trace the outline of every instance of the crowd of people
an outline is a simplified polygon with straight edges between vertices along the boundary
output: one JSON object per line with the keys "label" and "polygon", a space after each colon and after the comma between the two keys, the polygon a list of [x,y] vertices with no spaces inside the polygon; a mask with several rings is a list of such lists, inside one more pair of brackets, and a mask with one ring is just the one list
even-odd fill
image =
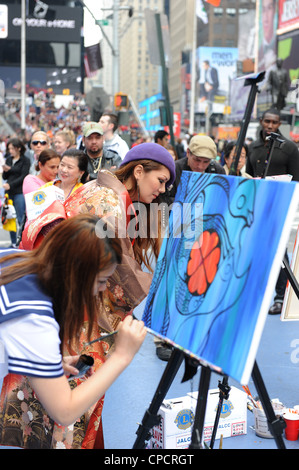
{"label": "crowd of people", "polygon": [[[11,231],[11,247],[1,253],[1,285],[9,302],[18,302],[17,312],[12,314],[3,307],[1,313],[0,339],[5,346],[6,360],[0,367],[3,384],[0,401],[0,445],[16,445],[23,448],[56,448],[61,444],[68,448],[104,448],[101,417],[105,391],[131,361],[145,338],[144,324],[133,319],[132,311],[147,296],[152,278],[152,267],[158,256],[163,236],[163,228],[158,213],[153,236],[150,205],[163,201],[172,206],[183,170],[215,174],[228,175],[236,153],[236,140],[220,146],[210,136],[196,135],[176,141],[175,149],[171,146],[168,132],[160,129],[150,140],[136,135],[129,143],[120,135],[116,115],[105,112],[97,122],[90,121],[83,101],[78,99],[75,112],[87,118],[74,128],[64,112],[50,130],[46,126],[27,128],[25,139],[13,135],[2,141],[2,187],[15,207],[19,233]],[[285,142],[284,146],[275,146],[268,175],[291,174],[294,181],[299,181],[299,156],[297,147],[280,134],[280,115],[276,109],[268,109],[260,119],[261,130],[257,140],[243,146],[234,177],[262,178],[269,145],[267,138],[271,132],[279,133]],[[29,220],[26,212],[25,195],[52,186],[61,189],[64,202],[55,200],[37,217]],[[78,373],[75,365],[82,350],[93,358],[95,372],[89,378],[73,377],[69,388],[67,377]],[[269,312],[275,314],[281,311],[286,281],[282,271],[277,283],[275,301]],[[29,434],[23,422],[24,412],[18,393],[26,390],[26,404],[34,413]],[[160,360],[169,361],[173,348],[156,338],[156,352]],[[110,230],[112,235],[104,238],[98,234]],[[100,342],[93,342],[103,334],[109,335]],[[43,116],[42,104],[38,116]],[[19,417],[11,421],[12,414]]]}

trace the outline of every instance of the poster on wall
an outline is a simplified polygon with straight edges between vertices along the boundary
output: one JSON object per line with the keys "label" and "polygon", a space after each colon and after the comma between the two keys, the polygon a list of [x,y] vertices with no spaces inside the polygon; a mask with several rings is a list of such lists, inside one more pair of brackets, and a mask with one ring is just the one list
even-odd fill
{"label": "poster on wall", "polygon": [[197,93],[198,99],[196,112],[204,113],[208,110],[215,113],[223,113],[226,106],[230,105],[228,101],[229,93],[230,80],[236,76],[237,72],[238,48],[214,47],[199,47],[197,50],[197,60],[198,74]]}
{"label": "poster on wall", "polygon": [[257,2],[258,14],[258,45],[256,63],[257,71],[260,72],[266,71],[265,78],[260,87],[260,92],[257,98],[257,114],[259,118],[272,104],[272,97],[267,85],[268,75],[269,71],[275,67],[277,58],[277,40],[278,10],[278,2],[275,0],[260,0]]}
{"label": "poster on wall", "polygon": [[290,29],[294,29],[298,28],[299,20],[299,12],[298,7],[296,1],[292,0],[279,0],[279,12],[278,27],[280,31],[287,28]]}
{"label": "poster on wall", "polygon": [[144,324],[157,335],[190,355],[209,365],[214,370],[225,374],[246,385],[250,378],[258,346],[271,303],[276,282],[281,266],[294,216],[298,205],[299,189],[295,183],[237,178],[229,176],[183,172],[181,181],[169,219],[169,232],[163,241],[143,315]]}
{"label": "poster on wall", "polygon": [[299,34],[298,30],[295,30],[282,35],[278,39],[278,57],[282,58],[283,64],[283,68],[287,70],[288,74],[290,87],[289,92],[286,99],[287,104],[286,108],[296,106],[296,110],[299,111],[299,96],[298,92],[299,78],[299,64],[298,62]]}
{"label": "poster on wall", "polygon": [[274,65],[276,61],[276,33],[278,21],[278,11],[277,2],[274,0],[259,0],[259,19],[258,23],[259,25],[258,32],[259,30],[258,39],[258,72],[266,71]]}
{"label": "poster on wall", "polygon": [[255,21],[256,14],[255,9],[249,10],[244,9],[239,12],[239,21],[238,28],[239,26],[238,43],[238,60],[242,62],[246,60],[255,58],[255,38],[256,34]]}
{"label": "poster on wall", "polygon": [[245,86],[245,79],[237,78],[239,79],[234,79],[230,81],[230,89],[231,111],[231,118],[237,120],[241,121],[243,119],[247,104],[250,91],[250,86]]}
{"label": "poster on wall", "polygon": [[3,39],[7,37],[8,33],[8,6],[3,4],[1,5],[0,6],[0,39]]}

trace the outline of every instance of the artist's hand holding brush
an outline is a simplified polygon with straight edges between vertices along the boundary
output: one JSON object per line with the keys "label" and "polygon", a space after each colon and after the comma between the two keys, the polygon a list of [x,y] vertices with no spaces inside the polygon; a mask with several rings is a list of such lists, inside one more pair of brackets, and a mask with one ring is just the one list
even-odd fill
{"label": "artist's hand holding brush", "polygon": [[115,349],[111,356],[117,355],[119,361],[129,364],[133,358],[140,348],[145,338],[146,334],[146,329],[143,322],[133,318],[130,314],[119,325],[117,333],[115,339]]}
{"label": "artist's hand holding brush", "polygon": [[[118,331],[115,334],[115,349],[105,363],[83,383],[79,386],[71,389],[65,375],[52,380],[40,378],[31,377],[31,384],[35,391],[53,419],[63,425],[67,425],[77,419],[104,395],[108,389],[130,363],[140,348],[146,336],[146,329],[143,322],[134,319],[130,314],[119,325]],[[59,396],[59,400],[53,400],[53,396]],[[44,386],[44,381],[46,381],[47,387]]]}

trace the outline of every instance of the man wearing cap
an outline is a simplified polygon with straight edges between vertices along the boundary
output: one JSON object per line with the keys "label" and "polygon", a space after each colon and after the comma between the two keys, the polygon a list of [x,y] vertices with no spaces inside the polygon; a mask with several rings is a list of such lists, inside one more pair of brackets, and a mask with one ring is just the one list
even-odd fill
{"label": "man wearing cap", "polygon": [[187,151],[187,157],[180,159],[175,162],[176,172],[176,179],[170,192],[162,198],[163,200],[169,204],[173,204],[175,196],[181,177],[182,171],[193,171],[203,173],[208,173],[225,174],[224,167],[215,161],[217,154],[217,148],[213,139],[207,136],[196,135],[191,138]]}
{"label": "man wearing cap", "polygon": [[112,150],[103,147],[104,139],[103,134],[103,130],[100,124],[96,122],[87,122],[83,127],[83,142],[85,149],[84,150],[88,157],[88,166],[89,180],[93,180],[97,178],[97,174],[99,170],[104,168],[110,170],[119,166],[122,160],[118,153]]}

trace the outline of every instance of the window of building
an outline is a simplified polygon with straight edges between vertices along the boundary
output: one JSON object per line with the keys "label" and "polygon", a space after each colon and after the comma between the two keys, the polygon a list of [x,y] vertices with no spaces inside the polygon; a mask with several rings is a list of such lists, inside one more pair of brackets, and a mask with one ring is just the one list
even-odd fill
{"label": "window of building", "polygon": [[226,11],[227,16],[231,17],[235,17],[236,15],[236,9],[234,8],[227,8]]}
{"label": "window of building", "polygon": [[222,17],[223,15],[223,8],[219,7],[220,8],[216,7],[214,9],[214,17]]}

